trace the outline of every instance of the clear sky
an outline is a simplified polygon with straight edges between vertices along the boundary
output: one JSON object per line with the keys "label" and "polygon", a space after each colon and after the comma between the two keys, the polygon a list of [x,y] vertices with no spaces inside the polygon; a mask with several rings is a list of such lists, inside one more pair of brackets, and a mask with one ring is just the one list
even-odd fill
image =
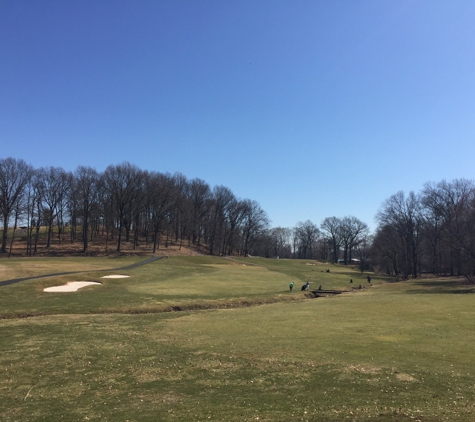
{"label": "clear sky", "polygon": [[425,182],[475,177],[475,0],[400,0],[394,1],[320,0],[109,0],[0,0],[0,157],[21,158],[35,167],[59,166],[71,171],[84,164],[102,171],[109,165],[129,161],[142,169],[174,173],[229,187],[237,197],[257,200],[268,213],[274,226],[292,227],[308,218],[318,225],[325,217],[353,215],[375,228],[374,216],[385,199],[400,190],[420,192]]}

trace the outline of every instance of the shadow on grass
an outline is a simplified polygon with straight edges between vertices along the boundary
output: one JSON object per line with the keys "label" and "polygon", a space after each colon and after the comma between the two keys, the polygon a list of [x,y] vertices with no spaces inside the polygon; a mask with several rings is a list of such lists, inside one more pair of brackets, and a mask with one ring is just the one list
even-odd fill
{"label": "shadow on grass", "polygon": [[466,280],[460,279],[449,280],[445,279],[443,280],[427,280],[415,281],[411,284],[419,288],[412,289],[408,289],[407,292],[409,294],[468,294],[475,293],[475,285]]}

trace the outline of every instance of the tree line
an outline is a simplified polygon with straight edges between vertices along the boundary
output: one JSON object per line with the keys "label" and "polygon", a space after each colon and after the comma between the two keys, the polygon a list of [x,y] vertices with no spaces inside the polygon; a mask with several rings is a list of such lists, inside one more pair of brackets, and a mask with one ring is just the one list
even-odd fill
{"label": "tree line", "polygon": [[356,256],[360,259],[370,250],[361,247],[369,241],[368,226],[354,217],[326,218],[319,227],[310,221],[300,222],[293,228],[271,228],[268,215],[255,200],[237,198],[229,188],[220,185],[211,188],[209,184],[198,178],[189,180],[181,173],[170,174],[143,170],[127,162],[109,166],[101,173],[90,167],[80,166],[72,173],[58,167],[52,167],[35,169],[20,159],[0,159],[0,212],[3,222],[1,254],[10,252],[19,226],[26,232],[26,255],[31,256],[37,254],[40,231],[46,238],[46,249],[54,243],[80,243],[82,252],[87,252],[91,241],[100,239],[105,251],[121,252],[124,241],[135,248],[144,243],[154,252],[164,243],[166,248],[171,241],[180,246],[203,246],[211,255],[254,255],[285,258],[339,260],[342,249],[342,262],[349,263]]}
{"label": "tree line", "polygon": [[269,219],[266,213],[255,200],[237,198],[230,189],[224,186],[210,187],[208,183],[198,178],[190,180],[180,173],[171,174],[143,170],[127,162],[117,165],[110,165],[101,173],[90,167],[80,166],[73,172],[68,172],[59,167],[52,167],[35,169],[20,159],[0,159],[0,212],[3,222],[1,253],[5,254],[11,249],[19,224],[26,230],[26,254],[30,256],[37,253],[41,227],[46,227],[46,248],[50,248],[53,242],[81,242],[82,252],[87,252],[91,241],[98,238],[103,239],[105,251],[115,250],[120,253],[124,242],[130,242],[135,250],[140,241],[150,245],[152,252],[156,252],[161,240],[165,239],[165,244],[174,241],[181,246],[185,244],[206,245],[210,254],[227,255],[233,254],[250,255],[257,237],[269,227]]}
{"label": "tree line", "polygon": [[386,273],[403,278],[416,277],[425,272],[440,275],[453,275],[464,276],[471,282],[475,282],[475,185],[473,181],[464,179],[457,179],[451,182],[426,183],[420,193],[411,192],[407,195],[401,191],[387,199],[376,216],[378,225],[373,242],[373,259]]}
{"label": "tree line", "polygon": [[40,229],[48,249],[54,243],[79,243],[83,252],[88,252],[90,242],[99,239],[105,252],[121,252],[124,242],[134,249],[142,244],[155,253],[161,244],[166,247],[172,242],[180,247],[194,245],[213,255],[247,255],[300,259],[317,259],[335,263],[358,265],[361,271],[371,268],[400,278],[417,277],[425,272],[441,275],[462,275],[475,282],[475,183],[464,179],[425,184],[420,194],[399,192],[387,198],[376,215],[377,227],[373,235],[366,224],[353,216],[325,218],[319,226],[310,220],[297,223],[294,228],[271,227],[268,215],[255,200],[237,198],[229,188],[221,185],[212,187],[202,179],[188,179],[181,173],[173,174],[142,170],[128,162],[109,166],[101,173],[90,167],[80,166],[72,173],[58,167],[35,169],[20,159],[0,159],[0,209],[3,225],[0,253],[10,253],[19,225],[26,234],[26,255],[31,256],[37,254]]}

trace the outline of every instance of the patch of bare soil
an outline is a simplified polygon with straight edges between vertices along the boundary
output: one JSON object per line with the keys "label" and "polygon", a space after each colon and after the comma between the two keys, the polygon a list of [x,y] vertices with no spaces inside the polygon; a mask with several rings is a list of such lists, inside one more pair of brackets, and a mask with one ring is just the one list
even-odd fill
{"label": "patch of bare soil", "polygon": [[396,374],[396,379],[397,377],[398,381],[409,382],[417,382],[417,379],[408,374],[402,373],[398,374]]}

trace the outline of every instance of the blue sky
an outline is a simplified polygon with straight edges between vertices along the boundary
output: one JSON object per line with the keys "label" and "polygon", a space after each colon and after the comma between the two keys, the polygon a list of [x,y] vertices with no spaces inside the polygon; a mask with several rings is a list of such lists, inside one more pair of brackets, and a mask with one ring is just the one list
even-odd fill
{"label": "blue sky", "polygon": [[475,179],[475,1],[395,1],[209,0],[129,1],[113,0],[42,1],[0,0],[0,157],[22,158],[35,167],[58,166],[71,171],[84,164],[102,171],[109,165],[128,161],[143,169],[174,173],[179,171],[190,179],[198,177],[213,185],[227,185],[238,197],[254,199],[267,211],[274,226],[290,227],[308,219],[319,225],[325,217],[353,215],[375,228],[374,216],[385,199],[400,190],[420,192],[425,182],[459,178]]}

